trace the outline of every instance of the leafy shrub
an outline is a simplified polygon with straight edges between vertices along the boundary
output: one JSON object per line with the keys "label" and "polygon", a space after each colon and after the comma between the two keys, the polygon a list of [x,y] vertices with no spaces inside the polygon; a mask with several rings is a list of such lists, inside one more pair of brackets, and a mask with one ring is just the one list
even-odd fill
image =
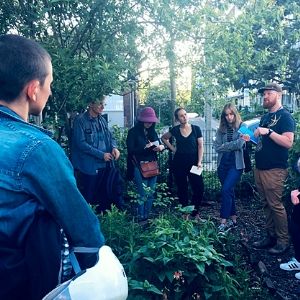
{"label": "leafy shrub", "polygon": [[218,253],[214,248],[214,244],[220,242],[215,226],[210,220],[198,223],[191,221],[184,220],[181,215],[173,213],[161,216],[153,221],[149,227],[143,234],[144,245],[134,254],[131,261],[128,265],[128,273],[131,278],[130,282],[131,296],[130,300],[138,296],[143,295],[143,299],[155,299],[152,294],[157,294],[157,299],[161,299],[163,294],[165,299],[190,299],[199,295],[203,299],[222,297],[222,299],[229,299],[238,295],[237,283],[226,270],[226,267],[231,266],[231,263],[225,260],[222,254]]}
{"label": "leafy shrub", "polygon": [[238,296],[238,283],[225,268],[232,266],[216,248],[223,248],[224,238],[217,233],[215,226],[210,220],[203,221],[186,220],[182,218],[182,214],[177,212],[162,214],[151,222],[147,228],[143,227],[134,222],[126,213],[114,209],[101,216],[102,229],[107,239],[107,244],[111,246],[124,266],[129,280],[129,299],[197,299],[198,295],[202,299],[232,299]]}
{"label": "leafy shrub", "polygon": [[219,198],[219,194],[221,189],[221,185],[217,175],[217,172],[215,171],[204,171],[202,177],[203,175],[204,187],[205,191],[204,192],[204,196],[206,200],[212,200],[217,201],[215,200]]}
{"label": "leafy shrub", "polygon": [[111,210],[109,210],[99,216],[101,224],[101,229],[106,239],[106,244],[110,246],[119,259],[124,263],[131,259],[132,255],[140,245],[140,237],[142,232],[142,228],[138,224],[133,221],[133,217],[125,211],[119,211],[116,207],[112,206]]}

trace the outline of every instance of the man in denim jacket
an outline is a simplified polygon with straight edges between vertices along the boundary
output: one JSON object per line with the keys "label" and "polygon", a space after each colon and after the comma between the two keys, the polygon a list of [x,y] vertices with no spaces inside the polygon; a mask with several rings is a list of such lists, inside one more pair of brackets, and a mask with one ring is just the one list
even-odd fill
{"label": "man in denim jacket", "polygon": [[[110,208],[111,204],[111,198],[120,209],[123,204],[121,181],[120,175],[118,170],[115,166],[115,161],[119,159],[120,153],[117,147],[116,141],[112,133],[109,129],[106,121],[102,115],[105,105],[105,97],[101,97],[97,100],[90,100],[88,110],[78,116],[74,119],[72,146],[72,161],[74,168],[77,172],[79,186],[82,193],[88,203],[94,204],[98,204],[97,210],[104,211]],[[113,174],[111,173],[115,173],[113,185],[114,192],[108,190],[108,180]],[[116,189],[119,192],[115,193]]]}
{"label": "man in denim jacket", "polygon": [[51,58],[47,52],[34,41],[15,35],[1,35],[0,40],[0,219],[0,299],[40,299],[58,284],[61,265],[61,236],[60,227],[64,230],[70,245],[76,251],[89,253],[78,258],[82,268],[92,267],[96,262],[98,250],[104,243],[104,238],[100,230],[99,222],[77,189],[72,167],[62,148],[52,140],[48,131],[28,123],[28,114],[39,115],[45,106],[51,92],[52,72]]}

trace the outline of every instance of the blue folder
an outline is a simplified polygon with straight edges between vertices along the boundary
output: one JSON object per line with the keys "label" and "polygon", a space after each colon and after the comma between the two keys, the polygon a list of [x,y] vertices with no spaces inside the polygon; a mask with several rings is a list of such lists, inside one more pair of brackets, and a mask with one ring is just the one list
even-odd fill
{"label": "blue folder", "polygon": [[257,144],[258,140],[258,138],[254,136],[254,132],[252,130],[245,126],[241,126],[238,131],[240,133],[244,135],[246,135],[246,134],[250,136],[250,141],[254,143],[255,144]]}

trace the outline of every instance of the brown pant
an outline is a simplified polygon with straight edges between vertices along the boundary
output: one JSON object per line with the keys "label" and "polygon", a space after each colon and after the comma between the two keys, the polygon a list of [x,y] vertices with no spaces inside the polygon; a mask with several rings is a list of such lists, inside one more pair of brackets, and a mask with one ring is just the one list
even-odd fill
{"label": "brown pant", "polygon": [[288,226],[286,210],[282,202],[282,196],[284,187],[284,183],[286,179],[288,173],[286,169],[282,169],[276,168],[277,169],[265,170],[261,170],[255,169],[254,174],[256,186],[259,193],[263,201],[266,220],[266,228],[269,235],[277,238],[277,243],[284,244],[288,244],[289,242]]}

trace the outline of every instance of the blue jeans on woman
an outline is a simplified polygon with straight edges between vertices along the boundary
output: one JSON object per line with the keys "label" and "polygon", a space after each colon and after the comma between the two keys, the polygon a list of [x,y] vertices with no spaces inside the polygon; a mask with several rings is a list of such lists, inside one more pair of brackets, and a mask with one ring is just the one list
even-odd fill
{"label": "blue jeans on woman", "polygon": [[232,216],[236,215],[235,198],[234,190],[235,186],[240,179],[243,171],[242,169],[236,169],[234,164],[223,164],[222,161],[220,165],[218,168],[218,176],[222,185],[221,195],[222,199],[221,204],[220,217],[223,219],[227,219],[231,216]]}
{"label": "blue jeans on woman", "polygon": [[[137,190],[139,197],[138,199],[139,203],[137,208],[138,212],[138,218],[143,219],[147,219],[149,216],[152,206],[154,199],[154,195],[156,182],[157,180],[157,176],[152,177],[148,178],[143,178],[140,171],[136,166],[134,169],[134,180]],[[147,191],[149,187],[150,191]]]}

